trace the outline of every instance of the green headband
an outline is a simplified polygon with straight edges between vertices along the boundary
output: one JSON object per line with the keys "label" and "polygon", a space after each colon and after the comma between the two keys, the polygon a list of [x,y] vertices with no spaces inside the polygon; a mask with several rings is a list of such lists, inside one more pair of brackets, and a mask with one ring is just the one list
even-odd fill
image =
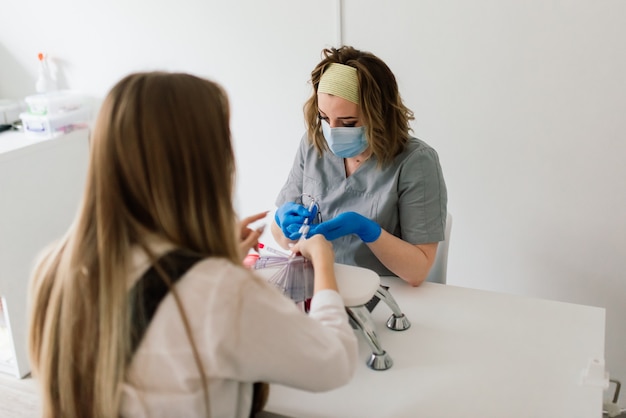
{"label": "green headband", "polygon": [[358,105],[359,103],[359,87],[356,68],[347,65],[336,63],[331,63],[325,70],[320,79],[317,91],[319,93],[325,93],[341,97]]}

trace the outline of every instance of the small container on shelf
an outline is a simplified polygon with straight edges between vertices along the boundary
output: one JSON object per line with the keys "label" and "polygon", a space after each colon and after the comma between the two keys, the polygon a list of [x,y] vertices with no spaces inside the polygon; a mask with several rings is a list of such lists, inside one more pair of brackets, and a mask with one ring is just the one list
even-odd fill
{"label": "small container on shelf", "polygon": [[90,113],[88,107],[82,107],[77,109],[60,113],[45,115],[39,115],[26,112],[19,114],[23,125],[23,130],[27,137],[34,138],[53,138],[76,129],[88,128],[90,120]]}
{"label": "small container on shelf", "polygon": [[27,105],[27,112],[33,115],[53,115],[73,111],[86,106],[86,101],[84,95],[74,91],[68,90],[62,90],[53,92],[31,95],[26,97],[25,101]]}

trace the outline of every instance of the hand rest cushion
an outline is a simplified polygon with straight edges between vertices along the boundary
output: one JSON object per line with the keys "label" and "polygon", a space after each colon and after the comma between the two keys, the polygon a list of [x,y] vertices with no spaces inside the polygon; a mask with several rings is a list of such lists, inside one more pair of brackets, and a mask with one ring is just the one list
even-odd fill
{"label": "hand rest cushion", "polygon": [[[366,304],[375,294],[380,285],[380,278],[378,274],[370,269],[349,265],[335,263],[335,271],[339,292],[344,302],[345,306],[358,306]],[[254,270],[256,274],[268,281],[280,271],[281,267],[267,267]]]}

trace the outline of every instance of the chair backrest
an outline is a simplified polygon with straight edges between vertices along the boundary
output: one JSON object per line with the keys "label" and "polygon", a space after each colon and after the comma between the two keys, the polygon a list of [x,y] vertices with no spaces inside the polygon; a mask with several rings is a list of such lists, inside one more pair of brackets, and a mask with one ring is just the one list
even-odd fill
{"label": "chair backrest", "polygon": [[448,253],[452,223],[452,216],[449,211],[447,214],[444,237],[444,241],[439,242],[436,257],[433,265],[425,281],[437,283],[446,284],[447,276],[447,271]]}

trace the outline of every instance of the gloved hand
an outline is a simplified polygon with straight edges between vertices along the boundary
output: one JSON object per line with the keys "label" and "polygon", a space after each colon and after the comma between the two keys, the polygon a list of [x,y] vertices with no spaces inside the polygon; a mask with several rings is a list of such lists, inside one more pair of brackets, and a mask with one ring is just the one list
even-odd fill
{"label": "gloved hand", "polygon": [[333,219],[310,227],[309,236],[320,234],[324,235],[327,240],[331,241],[343,236],[351,234],[356,234],[364,243],[370,243],[377,240],[381,234],[382,228],[375,222],[355,212],[346,212],[339,215]]}
{"label": "gloved hand", "polygon": [[281,229],[286,237],[291,240],[295,240],[299,239],[301,235],[300,230],[306,219],[308,219],[308,224],[311,225],[317,213],[317,206],[313,206],[312,211],[301,205],[293,202],[288,202],[277,208],[275,215],[275,221]]}

